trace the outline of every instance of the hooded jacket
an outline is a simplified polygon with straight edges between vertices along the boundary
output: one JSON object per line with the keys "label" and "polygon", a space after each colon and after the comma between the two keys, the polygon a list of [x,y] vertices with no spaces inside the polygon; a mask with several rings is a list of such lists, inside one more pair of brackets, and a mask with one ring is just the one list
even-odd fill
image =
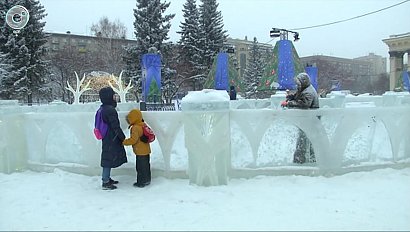
{"label": "hooded jacket", "polygon": [[104,87],[99,92],[99,96],[102,103],[102,120],[108,124],[108,131],[102,142],[101,167],[109,167],[114,168],[118,167],[127,162],[127,159],[125,149],[122,143],[125,138],[125,136],[120,126],[120,123],[118,118],[118,114],[115,108],[117,104],[113,97],[115,93],[112,88],[108,87]]}
{"label": "hooded jacket", "polygon": [[296,94],[287,96],[288,102],[287,106],[289,107],[305,109],[312,108],[319,108],[319,101],[317,92],[311,84],[310,81],[308,74],[304,73],[300,73],[295,77],[295,81],[297,85],[298,88]]}
{"label": "hooded jacket", "polygon": [[133,149],[133,152],[137,155],[149,155],[151,152],[150,144],[149,143],[145,143],[140,140],[140,138],[143,134],[143,128],[142,128],[145,124],[143,120],[141,111],[137,109],[132,109],[127,116],[127,122],[129,123],[130,133],[131,134],[130,138],[124,140],[123,144],[126,145],[132,145]]}

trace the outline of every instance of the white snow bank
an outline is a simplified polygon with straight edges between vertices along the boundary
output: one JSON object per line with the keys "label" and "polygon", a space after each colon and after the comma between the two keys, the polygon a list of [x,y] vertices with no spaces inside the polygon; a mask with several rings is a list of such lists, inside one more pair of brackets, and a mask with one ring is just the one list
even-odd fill
{"label": "white snow bank", "polygon": [[228,94],[227,91],[223,90],[205,89],[201,90],[203,91],[189,91],[187,95],[186,96],[182,98],[182,103],[193,102],[203,102],[222,101],[229,101],[230,99]]}
{"label": "white snow bank", "polygon": [[176,179],[154,178],[151,185],[142,189],[132,187],[134,176],[117,176],[114,169],[112,177],[120,181],[116,190],[112,191],[101,190],[100,176],[91,177],[64,172],[58,169],[51,173],[37,173],[29,171],[7,175],[0,174],[1,195],[0,200],[0,231],[27,230],[53,231],[72,230],[93,231],[100,230],[142,231],[157,230],[167,231],[176,230],[232,230],[237,231],[278,230],[282,231],[291,230],[363,230],[378,231],[397,230],[410,231],[410,202],[408,198],[410,194],[410,168],[400,170],[384,169],[368,172],[360,172],[331,177],[282,176],[270,177],[261,176],[251,179],[231,179],[229,185],[209,187],[201,187],[194,185],[188,185],[188,180]]}

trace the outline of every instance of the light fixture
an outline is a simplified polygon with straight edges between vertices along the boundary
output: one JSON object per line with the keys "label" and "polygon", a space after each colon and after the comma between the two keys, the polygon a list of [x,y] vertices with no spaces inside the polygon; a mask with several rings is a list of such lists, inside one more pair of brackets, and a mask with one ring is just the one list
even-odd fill
{"label": "light fixture", "polygon": [[274,38],[275,37],[279,37],[280,35],[281,30],[277,28],[272,28],[272,30],[270,32],[270,37]]}
{"label": "light fixture", "polygon": [[281,39],[283,39],[287,40],[288,36],[288,33],[293,33],[294,39],[295,42],[299,40],[299,33],[294,31],[286,30],[287,29],[272,28],[272,30],[270,30],[270,37],[273,38],[277,37],[281,37]]}
{"label": "light fixture", "polygon": [[294,40],[295,42],[299,40],[300,38],[299,39],[299,34],[300,33],[296,32],[294,34]]}

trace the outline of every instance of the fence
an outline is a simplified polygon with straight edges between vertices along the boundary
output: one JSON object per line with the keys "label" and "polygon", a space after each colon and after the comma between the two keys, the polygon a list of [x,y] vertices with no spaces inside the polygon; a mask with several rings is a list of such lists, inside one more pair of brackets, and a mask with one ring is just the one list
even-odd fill
{"label": "fence", "polygon": [[[271,99],[197,103],[182,105],[182,111],[143,111],[145,121],[152,127],[156,134],[156,140],[152,145],[152,163],[153,175],[161,175],[167,177],[189,178],[191,183],[202,185],[228,184],[229,178],[243,177],[247,178],[258,175],[331,175],[360,170],[369,170],[382,167],[409,167],[410,160],[410,95],[385,95],[378,97],[351,98],[344,96],[332,96],[326,99],[321,99],[322,108],[315,110],[284,110],[279,107],[279,102],[285,97],[275,94]],[[3,104],[0,108],[0,172],[7,173],[28,169],[42,171],[52,170],[57,167],[68,171],[92,175],[100,175],[99,160],[100,156],[101,142],[95,139],[92,134],[94,114],[99,105],[95,104],[69,105],[62,103],[53,105],[28,107]],[[311,142],[316,154],[316,163],[302,165],[292,164],[292,156],[296,143],[297,133],[299,129],[305,132]],[[122,103],[117,106],[122,129],[127,132],[125,116],[131,108],[140,107],[135,103]],[[128,146],[129,163],[113,171],[120,173],[134,175],[133,153]]]}

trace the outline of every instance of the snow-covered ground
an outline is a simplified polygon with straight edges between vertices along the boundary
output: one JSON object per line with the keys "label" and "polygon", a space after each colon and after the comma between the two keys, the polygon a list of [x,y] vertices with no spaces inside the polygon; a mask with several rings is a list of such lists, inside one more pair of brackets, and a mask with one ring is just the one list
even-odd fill
{"label": "snow-covered ground", "polygon": [[367,172],[360,172],[331,177],[281,176],[271,177],[261,176],[251,179],[231,179],[228,185],[208,187],[202,187],[189,184],[187,179],[166,179],[162,177],[153,178],[152,185],[142,189],[132,187],[135,176],[112,176],[120,181],[117,190],[109,191],[101,190],[100,176],[86,176],[65,172],[57,169],[52,173],[40,173],[29,171],[10,174],[0,174],[0,230],[10,231],[17,230],[175,230],[406,230],[410,230],[410,168],[400,170],[384,169]]}

